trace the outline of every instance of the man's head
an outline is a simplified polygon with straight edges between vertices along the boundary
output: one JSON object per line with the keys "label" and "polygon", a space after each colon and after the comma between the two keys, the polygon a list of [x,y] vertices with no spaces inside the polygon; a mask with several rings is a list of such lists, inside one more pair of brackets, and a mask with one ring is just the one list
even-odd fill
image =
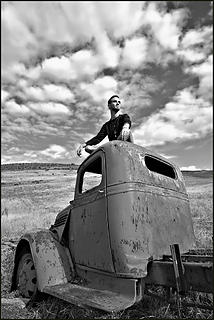
{"label": "man's head", "polygon": [[116,112],[120,110],[121,101],[120,100],[118,95],[113,95],[113,97],[112,95],[108,101],[108,107],[109,109],[114,111]]}

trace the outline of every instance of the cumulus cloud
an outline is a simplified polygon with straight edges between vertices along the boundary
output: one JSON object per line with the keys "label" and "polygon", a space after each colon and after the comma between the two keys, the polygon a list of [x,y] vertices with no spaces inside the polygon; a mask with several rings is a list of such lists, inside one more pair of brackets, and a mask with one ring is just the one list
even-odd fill
{"label": "cumulus cloud", "polygon": [[24,153],[23,156],[28,159],[31,159],[31,162],[32,160],[37,158],[37,154],[33,151],[28,151]]}
{"label": "cumulus cloud", "polygon": [[125,46],[122,55],[122,61],[121,63],[129,67],[137,67],[147,60],[148,60],[147,56],[148,46],[148,40],[144,37],[140,37],[142,38],[133,38],[125,42]]}
{"label": "cumulus cloud", "polygon": [[213,83],[213,57],[211,54],[205,61],[200,64],[191,66],[187,68],[186,67],[186,72],[188,72],[194,74],[198,76],[200,81],[199,84],[199,86],[198,93],[203,96],[204,99],[212,99],[213,93],[212,95]]}
{"label": "cumulus cloud", "polygon": [[67,88],[63,86],[51,84],[44,84],[46,85],[34,87],[36,86],[26,87],[25,90],[25,94],[29,99],[33,99],[35,101],[54,101],[65,102],[69,103],[74,101],[74,96],[72,92]]}
{"label": "cumulus cloud", "polygon": [[[14,2],[3,8],[2,18],[4,51],[3,58],[4,64],[11,64],[15,61],[20,61],[35,56],[35,52],[42,48],[42,51],[48,51],[48,46],[53,43],[69,43],[70,45],[79,44],[89,41],[94,37],[98,51],[102,53],[107,60],[107,65],[117,62],[117,56],[108,39],[107,33],[109,32],[116,37],[127,36],[137,30],[140,26],[142,22],[142,9],[143,2],[102,3],[90,2],[86,4],[79,2],[57,2],[53,3],[37,2],[26,3],[22,2],[16,3]],[[61,68],[63,68],[67,62],[61,60]],[[112,59],[108,58],[108,53],[111,53]],[[24,41],[18,41],[21,37]],[[8,34],[11,41],[8,41]],[[127,20],[132,22],[127,24]]]}
{"label": "cumulus cloud", "polygon": [[185,48],[194,47],[200,45],[204,45],[204,43],[211,42],[212,38],[212,27],[210,26],[203,26],[203,27],[196,29],[191,29],[186,32],[183,37],[181,41],[181,45],[185,50]]}
{"label": "cumulus cloud", "polygon": [[161,156],[167,159],[172,159],[177,157],[174,155],[170,155],[162,153],[159,153]]}
{"label": "cumulus cloud", "polygon": [[[116,62],[114,62],[114,51],[111,52],[109,48],[104,52],[102,58],[98,55],[93,54],[93,52],[88,50],[81,50],[75,53],[70,55],[70,57],[64,57],[66,56],[58,57],[54,57],[46,59],[42,62],[42,66],[41,73],[42,76],[48,76],[56,80],[68,82],[76,79],[79,80],[83,79],[87,77],[92,77],[99,71],[101,67],[108,66],[115,66]],[[110,63],[107,63],[109,59]]]}
{"label": "cumulus cloud", "polygon": [[75,75],[72,73],[71,64],[69,58],[63,56],[61,57],[54,57],[47,59],[42,62],[42,74],[54,77],[57,79],[62,80],[68,80],[75,79]]}
{"label": "cumulus cloud", "polygon": [[1,132],[1,140],[2,144],[7,145],[7,143],[10,143],[16,141],[17,143],[18,139],[14,134],[13,134],[7,131],[3,130]]}
{"label": "cumulus cloud", "polygon": [[123,37],[127,37],[134,33],[142,25],[143,15],[143,9],[146,5],[145,1],[135,1],[113,2],[115,3],[110,2],[105,2],[99,3],[101,2],[94,3],[97,9],[97,13],[100,18],[99,18],[102,28],[112,35],[117,38]]}
{"label": "cumulus cloud", "polygon": [[8,94],[10,93],[4,90],[1,90],[1,103],[4,103],[6,101],[10,94]]}
{"label": "cumulus cloud", "polygon": [[[201,26],[202,20],[190,31],[186,26],[187,18],[192,19],[185,4],[179,9],[169,8],[166,2],[125,1],[121,2],[77,2],[73,1],[43,2],[20,2],[8,2],[2,9],[2,80],[3,84],[2,95],[2,116],[5,129],[4,138],[5,144],[4,149],[6,153],[13,144],[15,135],[20,137],[16,140],[21,145],[31,138],[30,145],[37,144],[35,149],[41,150],[46,138],[49,142],[55,136],[61,139],[42,152],[26,149],[25,160],[55,159],[53,155],[66,154],[55,146],[69,141],[74,149],[79,140],[86,137],[90,138],[101,125],[103,121],[109,120],[109,111],[106,105],[107,98],[118,92],[124,103],[123,111],[130,113],[133,119],[135,141],[146,145],[163,144],[167,141],[178,141],[203,136],[210,131],[211,112],[212,62],[211,50],[212,26]],[[169,83],[164,82],[166,72],[173,69],[176,77]],[[164,86],[168,86],[172,95],[180,88],[174,98],[166,97],[166,93],[160,91]],[[198,88],[191,81],[199,78]],[[181,90],[185,87],[185,81],[190,88]],[[178,81],[176,72],[180,72]],[[26,132],[30,133],[30,137],[26,137]],[[181,71],[186,74],[181,76]],[[19,161],[18,155],[15,159]],[[37,146],[41,143],[42,147]]]}
{"label": "cumulus cloud", "polygon": [[93,83],[81,83],[80,88],[83,90],[87,91],[90,96],[92,96],[93,100],[97,102],[99,102],[106,101],[111,95],[115,94],[115,93],[117,89],[117,82],[113,77],[109,76],[105,76],[101,78],[97,78]]}
{"label": "cumulus cloud", "polygon": [[41,154],[54,159],[62,158],[64,156],[68,155],[68,153],[65,148],[59,145],[51,144],[53,145],[51,145],[46,149],[42,151],[40,151]]}
{"label": "cumulus cloud", "polygon": [[9,113],[14,114],[25,114],[30,112],[29,108],[27,106],[20,104],[22,105],[17,104],[13,99],[8,101],[7,101],[4,106],[5,106],[4,110]]}
{"label": "cumulus cloud", "polygon": [[192,139],[197,139],[205,136],[212,131],[211,121],[212,123],[212,106],[201,98],[197,98],[191,90],[192,89],[185,89],[177,93],[172,102],[167,103],[163,109],[156,113],[154,113],[143,122],[142,125],[133,132],[136,142],[145,146],[160,145],[170,141],[180,141]]}
{"label": "cumulus cloud", "polygon": [[182,166],[180,169],[184,171],[195,171],[202,170],[194,165],[190,165],[192,166]]}
{"label": "cumulus cloud", "polygon": [[55,114],[71,114],[71,111],[64,105],[60,103],[48,102],[46,103],[30,103],[28,104],[29,108],[33,110],[38,113],[54,115]]}
{"label": "cumulus cloud", "polygon": [[203,61],[206,57],[204,52],[200,52],[196,50],[192,49],[187,49],[183,50],[180,50],[176,53],[180,56],[183,56],[181,57],[191,63],[195,63]]}
{"label": "cumulus cloud", "polygon": [[164,10],[160,11],[158,9],[158,3],[153,2],[149,2],[149,5],[143,17],[143,24],[148,24],[152,31],[154,38],[158,41],[160,45],[166,49],[176,50],[178,46],[182,26],[183,26],[187,16],[187,11],[183,8],[175,10],[169,13]]}

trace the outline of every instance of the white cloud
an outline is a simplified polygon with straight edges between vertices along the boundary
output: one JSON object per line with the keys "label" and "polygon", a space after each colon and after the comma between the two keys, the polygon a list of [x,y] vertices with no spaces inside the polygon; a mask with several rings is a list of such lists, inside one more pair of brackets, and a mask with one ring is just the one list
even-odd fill
{"label": "white cloud", "polygon": [[74,98],[74,96],[72,92],[67,88],[63,86],[51,84],[45,84],[44,86],[38,87],[40,86],[34,87],[28,87],[24,88],[26,96],[31,99],[38,101],[50,101],[69,102],[73,102]]}
{"label": "white cloud", "polygon": [[101,2],[97,1],[95,5],[97,10],[97,15],[101,18],[99,18],[101,26],[115,37],[128,36],[132,34],[142,25],[143,17],[143,12],[142,8],[144,7],[145,1],[120,1],[110,2],[112,1]]}
{"label": "white cloud", "polygon": [[177,54],[180,56],[184,59],[191,63],[196,63],[201,61],[205,59],[206,57],[204,52],[199,52],[196,50],[190,49],[186,49],[184,50],[179,50],[178,49]]}
{"label": "white cloud", "polygon": [[41,72],[41,66],[32,67],[26,68],[24,64],[19,62],[14,61],[12,65],[9,67],[5,68],[5,65],[2,69],[2,80],[6,82],[13,82],[21,86],[21,87],[26,85],[26,83],[37,80],[39,79]]}
{"label": "white cloud", "polygon": [[37,154],[33,151],[28,151],[24,153],[23,156],[32,159],[30,160],[37,158]]}
{"label": "white cloud", "polygon": [[141,66],[141,64],[146,62],[146,60],[148,60],[147,54],[148,46],[148,40],[144,37],[140,37],[142,38],[133,38],[129,40],[126,41],[124,49],[122,55],[122,64],[123,64],[128,67],[136,67]]}
{"label": "white cloud", "polygon": [[[32,34],[25,24],[19,16],[15,7],[10,5],[5,7],[2,13],[2,48],[3,46],[2,55],[3,63],[4,67],[7,66],[15,61],[18,61],[22,59],[26,59],[31,51],[32,53],[32,47],[35,46],[35,40]],[[28,50],[25,49],[28,48]]]}
{"label": "white cloud", "polygon": [[5,111],[10,113],[13,114],[25,114],[30,112],[29,108],[26,106],[22,104],[22,105],[17,104],[13,99],[12,100],[6,101],[5,105],[5,109],[4,109]]}
{"label": "white cloud", "polygon": [[201,44],[203,44],[207,41],[211,41],[212,35],[212,26],[203,26],[202,28],[198,29],[191,29],[187,31],[183,37],[182,42],[181,40],[181,45],[184,49],[193,46]]}
{"label": "white cloud", "polygon": [[25,89],[25,93],[28,97],[29,98],[35,100],[43,101],[45,100],[44,93],[44,92],[41,87],[37,87],[33,86],[35,87],[26,87]]}
{"label": "white cloud", "polygon": [[52,144],[52,145],[48,146],[50,147],[42,151],[40,151],[41,154],[52,158],[55,159],[60,158],[64,156],[66,156],[67,152],[67,150],[63,147],[59,145]]}
{"label": "white cloud", "polygon": [[55,114],[65,114],[69,115],[71,112],[66,106],[60,103],[48,102],[46,103],[30,103],[28,104],[29,108],[33,110],[38,113],[54,115]]}
{"label": "white cloud", "polygon": [[48,85],[44,85],[44,87],[45,95],[48,100],[52,100],[66,102],[73,102],[74,100],[74,96],[71,91],[67,88],[62,86],[57,86],[53,84],[46,84]]}
{"label": "white cloud", "polygon": [[53,76],[57,79],[66,80],[70,80],[75,79],[75,75],[73,71],[72,73],[72,69],[71,64],[69,58],[63,56],[61,57],[54,57],[47,59],[42,62],[42,71],[41,73],[46,75]]}
{"label": "white cloud", "polygon": [[[78,79],[78,80],[86,76],[94,76],[99,70],[101,66],[101,58],[97,55],[92,54],[92,52],[88,50],[81,50],[68,57],[63,56],[61,57],[54,57],[44,60],[42,64],[42,69],[41,74],[51,77],[58,80],[67,81]],[[102,62],[102,67],[104,64]],[[108,52],[105,53],[108,54]],[[105,59],[104,60],[105,63]]]}
{"label": "white cloud", "polygon": [[199,77],[200,81],[199,86],[198,93],[203,96],[204,99],[212,99],[213,93],[213,57],[211,54],[203,63],[196,65],[188,67],[185,71],[191,73],[195,74]]}
{"label": "white cloud", "polygon": [[16,136],[13,134],[7,131],[7,132],[2,130],[1,135],[1,139],[2,145],[7,144],[5,143],[9,143],[16,140],[16,141],[18,140]]}
{"label": "white cloud", "polygon": [[100,39],[97,39],[97,44],[98,58],[102,67],[111,67],[113,68],[117,66],[119,61],[119,58],[121,50],[117,46],[113,46],[111,42],[108,38],[105,32],[101,34]]}
{"label": "white cloud", "polygon": [[178,141],[201,138],[205,136],[212,131],[212,105],[200,98],[196,98],[191,89],[185,89],[177,93],[172,102],[166,104],[166,106],[157,113],[154,113],[143,122],[141,126],[133,131],[135,142],[146,146],[157,145],[161,145],[168,141]]}
{"label": "white cloud", "polygon": [[176,50],[178,46],[179,41],[179,37],[181,34],[181,28],[184,22],[187,12],[183,9],[174,10],[169,13],[163,12],[159,12],[157,8],[158,4],[151,0],[143,18],[143,25],[148,24],[152,31],[154,36],[158,41],[163,48],[168,49]]}
{"label": "white cloud", "polygon": [[[27,60],[36,56],[36,53],[41,52],[44,54],[52,43],[69,43],[69,46],[81,44],[94,38],[99,55],[99,61],[110,67],[117,65],[119,53],[118,48],[112,46],[107,34],[109,33],[115,37],[128,36],[139,28],[142,23],[142,6],[145,2],[111,2],[105,2],[101,4],[94,2],[83,3],[79,2],[56,2],[50,3],[40,2],[39,4],[34,2],[28,3],[21,2],[17,3],[14,2],[5,7],[2,15],[3,41],[4,53],[3,51],[4,64],[10,65],[18,61]],[[42,66],[49,72],[51,68],[51,73],[61,70],[66,73],[58,75],[71,80],[73,74],[65,71],[70,69],[70,65],[68,61],[60,61],[54,57]],[[56,64],[55,70],[53,64]],[[92,69],[96,68],[95,64]]]}
{"label": "white cloud", "polygon": [[176,158],[176,156],[164,154],[165,153],[159,153],[161,156],[167,159],[171,159]]}
{"label": "white cloud", "polygon": [[1,90],[1,103],[4,103],[6,101],[10,94],[8,94],[10,93],[4,90]]}
{"label": "white cloud", "polygon": [[81,83],[81,86],[80,84],[81,89],[86,91],[87,93],[91,95],[94,101],[98,102],[102,102],[102,101],[106,102],[107,99],[112,95],[116,93],[117,86],[117,82],[113,77],[107,76],[105,76],[101,78],[97,78],[93,83]]}
{"label": "white cloud", "polygon": [[12,161],[13,157],[14,156],[10,156],[4,155],[1,157],[1,164],[13,163],[15,161]]}
{"label": "white cloud", "polygon": [[195,171],[202,170],[194,165],[190,165],[192,166],[184,166],[180,168],[180,170],[187,171]]}
{"label": "white cloud", "polygon": [[78,78],[83,75],[87,75],[92,76],[97,72],[99,71],[100,65],[100,64],[96,56],[89,50],[80,50],[72,55],[70,58],[71,68],[71,72],[73,73],[73,77],[76,78]]}
{"label": "white cloud", "polygon": [[[212,26],[189,30],[182,38],[183,33],[188,29],[186,24],[186,9],[172,10],[168,12],[166,3],[137,1],[95,2],[60,1],[54,2],[16,2],[10,1],[2,10],[2,58],[3,101],[2,114],[8,118],[4,120],[5,132],[3,136],[7,153],[12,140],[17,139],[17,145],[22,146],[29,139],[31,147],[36,136],[41,145],[47,137],[51,139],[54,134],[63,139],[71,132],[71,146],[87,132],[93,132],[110,113],[105,102],[113,94],[118,93],[125,98],[125,110],[132,115],[137,124],[141,121],[142,109],[149,115],[149,108],[153,107],[161,88],[160,82],[164,83],[166,68],[163,79],[158,74],[162,67],[175,67],[175,77],[181,61],[187,82],[195,75],[199,77],[199,89],[194,92],[189,89],[181,91],[161,110],[144,119],[142,125],[134,130],[135,141],[147,145],[163,144],[167,141],[175,141],[201,137],[211,131],[211,122],[212,114],[210,100],[212,96],[212,56],[205,60],[211,51]],[[57,153],[57,147],[51,146],[41,153],[28,150],[25,155],[26,160],[53,158],[65,153]],[[132,71],[131,68],[147,67],[144,74]],[[111,73],[111,68],[118,68],[114,76],[103,76]],[[150,72],[155,85],[149,82],[148,76]],[[20,105],[15,102],[20,100],[28,103]],[[74,108],[70,110],[70,103],[76,102]],[[17,113],[23,121],[17,122]],[[172,83],[172,92],[176,84]],[[15,96],[14,100],[8,99]]]}

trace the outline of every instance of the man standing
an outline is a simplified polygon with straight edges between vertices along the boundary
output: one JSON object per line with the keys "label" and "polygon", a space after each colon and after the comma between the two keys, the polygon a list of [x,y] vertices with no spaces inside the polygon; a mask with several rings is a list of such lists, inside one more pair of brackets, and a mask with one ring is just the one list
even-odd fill
{"label": "man standing", "polygon": [[109,141],[115,140],[119,140],[128,141],[134,143],[132,134],[130,130],[131,126],[131,122],[130,118],[128,114],[122,114],[120,110],[121,102],[118,95],[113,95],[108,101],[108,107],[110,111],[111,115],[111,116],[110,120],[106,122],[96,136],[79,146],[77,150],[77,156],[81,156],[84,147],[86,152],[91,153],[96,149],[96,145],[102,141],[107,135],[109,139]]}

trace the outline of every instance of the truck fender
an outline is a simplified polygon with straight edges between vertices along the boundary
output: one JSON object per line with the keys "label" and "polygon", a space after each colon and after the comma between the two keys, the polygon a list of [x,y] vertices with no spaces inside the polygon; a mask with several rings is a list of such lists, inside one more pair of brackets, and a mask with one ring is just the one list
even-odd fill
{"label": "truck fender", "polygon": [[15,256],[15,263],[13,273],[11,290],[17,289],[15,281],[19,258],[22,251],[23,247],[27,247],[30,251],[32,256],[36,272],[37,278],[37,282],[38,290],[42,292],[45,287],[60,284],[65,284],[69,282],[72,278],[73,270],[72,271],[71,259],[68,255],[68,249],[61,245],[54,236],[49,229],[36,229],[35,231],[31,231],[23,235],[20,239],[17,246]]}

